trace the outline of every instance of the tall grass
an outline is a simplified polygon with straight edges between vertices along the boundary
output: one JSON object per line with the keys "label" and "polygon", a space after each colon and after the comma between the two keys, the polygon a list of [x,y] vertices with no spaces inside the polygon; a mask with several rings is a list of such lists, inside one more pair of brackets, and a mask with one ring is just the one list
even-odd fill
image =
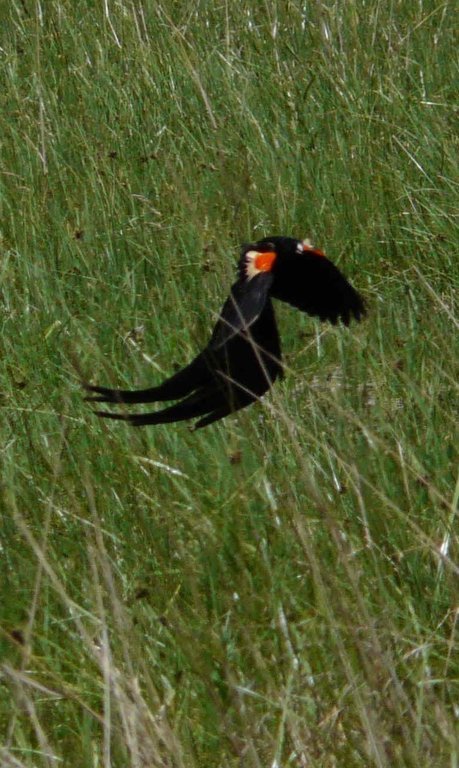
{"label": "tall grass", "polygon": [[[0,290],[2,331],[1,419],[1,764],[7,766],[331,766],[457,766],[457,504],[458,322],[455,313],[458,277],[454,11],[453,3],[240,3],[22,2],[14,0],[0,6],[1,54]],[[184,363],[204,344],[231,282],[239,243],[277,233],[313,238],[367,297],[370,317],[358,328],[329,328],[285,307],[278,307],[288,375],[263,402],[201,432],[191,433],[182,423],[141,430],[98,422],[82,401],[79,376],[114,385],[147,385]]]}

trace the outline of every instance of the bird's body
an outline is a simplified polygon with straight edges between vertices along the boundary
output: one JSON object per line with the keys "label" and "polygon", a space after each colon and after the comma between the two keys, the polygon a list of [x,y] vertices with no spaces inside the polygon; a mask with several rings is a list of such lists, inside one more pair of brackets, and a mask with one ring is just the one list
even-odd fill
{"label": "bird's body", "polygon": [[130,414],[96,411],[97,415],[107,418],[126,421],[135,426],[164,423],[199,418],[195,428],[201,428],[238,410],[261,398],[270,388],[282,371],[280,342],[271,297],[288,303],[307,313],[335,323],[340,318],[347,326],[352,316],[359,321],[365,311],[362,299],[338,269],[318,250],[312,248],[308,242],[285,237],[271,237],[243,247],[239,264],[239,278],[232,287],[207,346],[192,362],[159,385],[145,390],[117,390],[85,384],[85,388],[92,394],[87,400],[123,405],[181,400],[167,408],[148,414]]}

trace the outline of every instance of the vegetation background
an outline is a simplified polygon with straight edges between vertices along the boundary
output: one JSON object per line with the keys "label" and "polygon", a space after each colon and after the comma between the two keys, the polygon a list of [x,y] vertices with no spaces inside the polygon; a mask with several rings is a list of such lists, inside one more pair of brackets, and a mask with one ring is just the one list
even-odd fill
{"label": "vegetation background", "polygon": [[[457,246],[457,18],[452,1],[355,2],[268,0],[264,2],[11,0],[0,5],[0,239],[1,385],[0,761],[2,766],[209,767],[458,766],[458,547],[455,531],[459,489],[457,470],[458,321],[454,315],[459,269]],[[369,302],[369,319],[348,329],[327,327],[286,307],[277,307],[287,361],[288,375],[262,403],[194,435],[182,424],[140,430],[99,422],[82,399],[79,374],[108,385],[149,385],[183,364],[204,344],[233,278],[239,243],[272,234],[310,237],[341,267]]]}

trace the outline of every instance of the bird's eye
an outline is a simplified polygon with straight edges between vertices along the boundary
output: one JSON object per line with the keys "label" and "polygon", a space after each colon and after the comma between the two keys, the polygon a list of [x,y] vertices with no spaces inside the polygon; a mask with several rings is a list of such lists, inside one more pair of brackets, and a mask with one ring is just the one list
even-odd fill
{"label": "bird's eye", "polygon": [[303,253],[303,243],[300,241],[298,241],[296,247],[296,251],[298,254]]}

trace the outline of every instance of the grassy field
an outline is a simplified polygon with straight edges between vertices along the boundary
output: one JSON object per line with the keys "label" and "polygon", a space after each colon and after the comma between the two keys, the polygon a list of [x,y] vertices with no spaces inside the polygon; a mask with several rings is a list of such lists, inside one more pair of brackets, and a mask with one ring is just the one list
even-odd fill
{"label": "grassy field", "polygon": [[[459,278],[457,223],[457,16],[452,2],[200,2],[13,0],[0,6],[0,310],[1,314],[0,765],[10,767],[256,768],[455,767],[459,765],[457,469],[458,321],[454,314]],[[139,430],[98,421],[81,398],[80,374],[100,384],[147,387],[189,360],[205,342],[233,278],[239,243],[274,234],[309,237],[339,265],[368,301],[368,319],[348,329],[327,327],[285,306],[277,306],[288,374],[261,403],[196,434],[181,424]]]}

